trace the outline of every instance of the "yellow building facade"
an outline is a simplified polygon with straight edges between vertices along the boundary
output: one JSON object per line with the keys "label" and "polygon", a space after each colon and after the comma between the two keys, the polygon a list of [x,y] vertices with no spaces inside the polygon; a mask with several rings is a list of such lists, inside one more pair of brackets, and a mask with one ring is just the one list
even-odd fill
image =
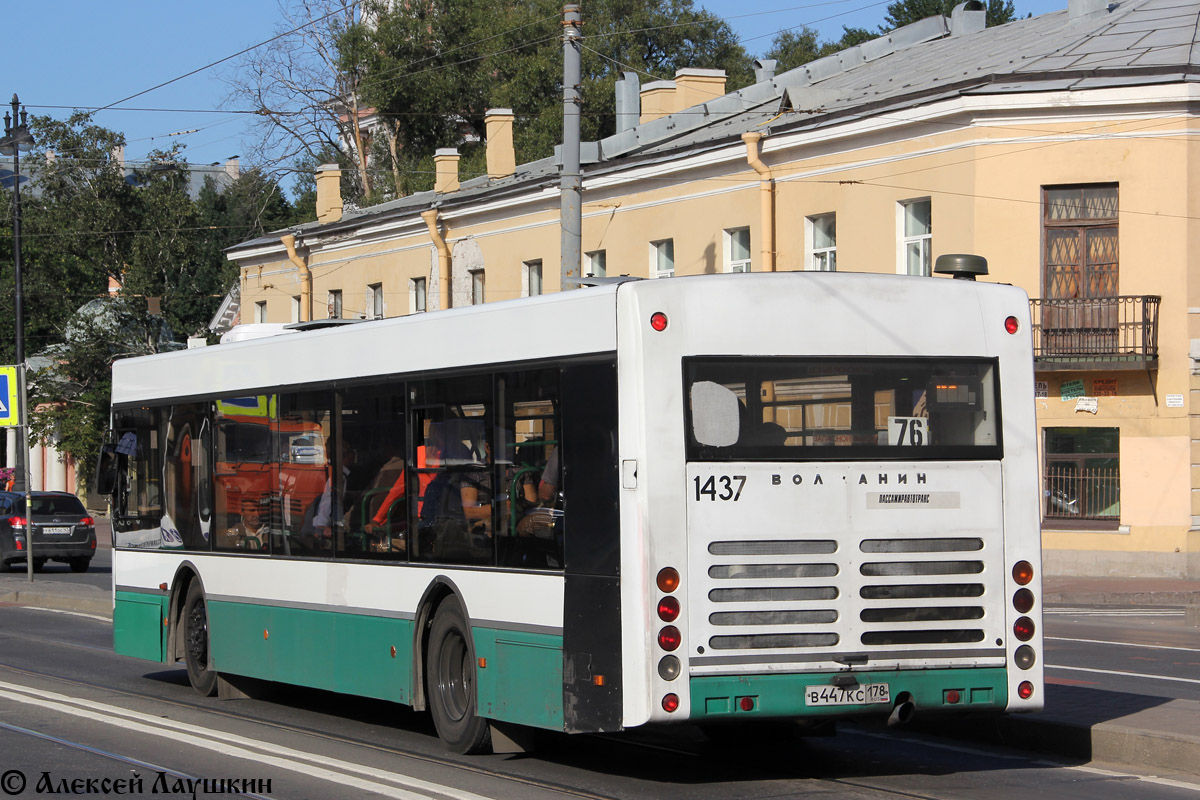
{"label": "yellow building facade", "polygon": [[[1200,570],[1200,385],[1194,365],[1200,354],[1200,287],[1192,283],[1191,252],[1200,252],[1200,173],[1191,162],[1200,156],[1191,50],[1200,3],[1184,6],[1141,0],[1116,7],[1079,0],[1066,10],[985,30],[982,11],[960,6],[950,18],[935,17],[779,76],[762,63],[757,84],[729,94],[712,70],[682,70],[674,81],[649,84],[639,108],[629,109],[631,75],[618,89],[618,114],[633,120],[611,138],[584,145],[583,274],[658,279],[715,272],[806,269],[911,274],[914,280],[937,280],[929,266],[940,253],[977,253],[989,259],[989,280],[1019,285],[1032,297],[1046,562],[1048,574],[1198,577]],[[242,323],[394,316],[560,290],[558,171],[553,161],[512,164],[512,112],[502,108],[488,118],[489,175],[461,179],[454,151],[438,151],[438,190],[343,214],[332,167],[319,176],[318,222],[237,245],[228,255],[240,265]],[[937,308],[913,308],[914,325]]]}

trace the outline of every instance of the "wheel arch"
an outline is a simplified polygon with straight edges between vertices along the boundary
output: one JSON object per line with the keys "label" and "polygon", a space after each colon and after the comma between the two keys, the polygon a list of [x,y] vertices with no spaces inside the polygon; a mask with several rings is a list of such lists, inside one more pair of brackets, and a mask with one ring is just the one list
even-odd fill
{"label": "wheel arch", "polygon": [[207,593],[197,567],[190,561],[184,560],[177,568],[171,583],[169,602],[167,656],[170,664],[184,657],[182,637],[178,635],[184,604],[192,581],[198,581],[207,601]]}
{"label": "wheel arch", "polygon": [[413,683],[411,695],[411,707],[419,711],[427,709],[427,696],[425,682],[425,654],[428,647],[430,629],[437,610],[446,599],[452,596],[457,599],[463,610],[469,626],[471,618],[463,594],[451,578],[445,575],[438,575],[428,585],[418,604],[414,621],[412,651],[412,667]]}

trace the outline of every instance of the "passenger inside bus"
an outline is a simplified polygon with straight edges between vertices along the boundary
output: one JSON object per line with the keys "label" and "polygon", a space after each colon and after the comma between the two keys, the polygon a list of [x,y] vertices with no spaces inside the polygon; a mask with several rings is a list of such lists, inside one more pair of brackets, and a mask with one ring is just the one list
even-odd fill
{"label": "passenger inside bus", "polygon": [[263,507],[262,499],[247,497],[242,499],[240,506],[240,517],[236,525],[226,531],[222,546],[250,550],[265,550],[270,530]]}

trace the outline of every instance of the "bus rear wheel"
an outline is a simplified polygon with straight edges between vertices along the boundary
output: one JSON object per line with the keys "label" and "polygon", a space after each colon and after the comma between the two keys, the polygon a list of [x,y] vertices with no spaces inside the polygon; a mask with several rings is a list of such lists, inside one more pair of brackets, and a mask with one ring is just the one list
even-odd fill
{"label": "bus rear wheel", "polygon": [[216,694],[218,674],[209,665],[209,638],[206,603],[203,590],[198,580],[194,580],[190,583],[185,600],[182,618],[185,661],[190,684],[201,696],[212,696]]}
{"label": "bus rear wheel", "polygon": [[469,625],[460,602],[454,597],[448,597],[438,608],[432,624],[426,658],[426,673],[428,684],[428,703],[438,735],[451,751],[462,754],[475,754],[491,752],[490,723],[477,715],[475,656]]}

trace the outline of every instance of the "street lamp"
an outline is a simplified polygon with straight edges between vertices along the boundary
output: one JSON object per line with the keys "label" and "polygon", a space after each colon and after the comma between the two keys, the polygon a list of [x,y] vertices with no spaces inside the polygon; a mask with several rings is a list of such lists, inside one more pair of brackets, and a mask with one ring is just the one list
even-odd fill
{"label": "street lamp", "polygon": [[18,418],[20,430],[20,443],[18,453],[18,474],[24,487],[26,520],[26,558],[28,579],[32,582],[34,561],[32,551],[33,527],[33,510],[29,472],[28,443],[29,422],[27,404],[24,341],[23,295],[21,250],[20,175],[20,153],[30,151],[36,144],[28,128],[26,110],[21,108],[18,116],[19,100],[15,92],[11,102],[12,112],[4,114],[5,136],[0,141],[0,153],[13,156],[13,249],[15,288],[15,346],[19,387]]}

